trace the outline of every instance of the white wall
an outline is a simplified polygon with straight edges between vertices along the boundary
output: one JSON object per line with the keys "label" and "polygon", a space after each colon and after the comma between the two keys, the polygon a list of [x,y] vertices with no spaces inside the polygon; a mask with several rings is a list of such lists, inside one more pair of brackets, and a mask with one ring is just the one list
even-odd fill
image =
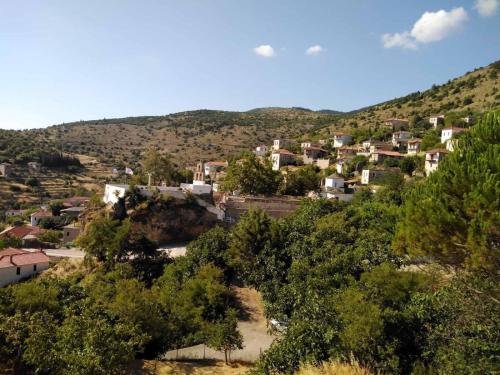
{"label": "white wall", "polygon": [[114,204],[118,202],[119,198],[123,198],[128,190],[128,185],[127,187],[120,185],[106,184],[105,186],[105,190],[103,199],[104,203],[109,204]]}
{"label": "white wall", "polygon": [[20,266],[20,275],[16,275],[17,267],[0,268],[0,287],[16,282],[20,280],[31,276],[37,273],[49,268],[49,262],[42,263],[38,263],[36,272],[33,269],[33,265],[28,265]]}

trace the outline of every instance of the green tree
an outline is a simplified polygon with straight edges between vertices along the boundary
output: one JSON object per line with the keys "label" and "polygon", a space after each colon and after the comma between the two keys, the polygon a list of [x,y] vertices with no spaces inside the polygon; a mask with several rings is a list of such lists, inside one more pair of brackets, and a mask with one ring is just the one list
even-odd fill
{"label": "green tree", "polygon": [[276,193],[281,183],[282,177],[279,171],[272,170],[272,166],[269,160],[263,160],[257,159],[253,154],[245,157],[241,163],[233,162],[228,167],[225,178],[222,183],[222,189],[229,192],[238,191],[243,194],[260,195],[262,194],[267,195]]}
{"label": "green tree", "polygon": [[406,196],[402,217],[398,225],[397,240],[394,245],[396,249],[414,256],[429,255],[443,264],[462,267],[467,266],[493,271],[498,268],[500,259],[497,248],[500,238],[500,157],[500,109],[484,116],[483,120],[472,128],[470,132],[458,140],[457,149],[448,155],[437,171],[424,181],[415,185]]}
{"label": "green tree", "polygon": [[282,186],[282,193],[286,195],[301,196],[305,195],[308,191],[317,191],[319,190],[321,178],[319,174],[319,169],[317,166],[309,165],[299,169],[295,171],[291,171],[287,173],[285,181],[284,186]]}
{"label": "green tree", "polygon": [[208,346],[218,351],[224,352],[225,359],[225,363],[228,364],[228,353],[230,355],[231,351],[243,348],[243,338],[237,328],[237,312],[233,309],[229,309],[226,314],[226,317],[222,320],[215,323],[209,326],[208,340],[207,341]]}
{"label": "green tree", "polygon": [[169,185],[173,184],[176,180],[176,175],[177,171],[169,155],[161,155],[157,150],[153,148],[149,148],[146,152],[142,164],[143,168],[146,173],[151,173],[153,183],[158,184],[163,182]]}

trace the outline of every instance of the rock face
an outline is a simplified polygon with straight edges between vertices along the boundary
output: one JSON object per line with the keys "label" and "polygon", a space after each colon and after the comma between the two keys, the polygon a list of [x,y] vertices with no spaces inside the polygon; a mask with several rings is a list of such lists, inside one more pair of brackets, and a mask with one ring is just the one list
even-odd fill
{"label": "rock face", "polygon": [[197,204],[195,200],[182,200],[181,199],[160,199],[143,203],[138,206],[130,215],[133,230],[145,233],[149,239],[162,243],[170,242],[185,241],[194,239],[202,233],[210,229],[220,222],[215,214],[209,212],[203,207]]}

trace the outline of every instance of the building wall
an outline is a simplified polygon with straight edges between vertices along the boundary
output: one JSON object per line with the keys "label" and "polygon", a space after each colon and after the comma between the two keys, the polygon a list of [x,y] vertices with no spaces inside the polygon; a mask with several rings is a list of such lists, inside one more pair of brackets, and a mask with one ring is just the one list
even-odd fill
{"label": "building wall", "polygon": [[67,228],[63,228],[63,243],[73,242],[78,236],[80,232],[80,229],[78,228],[71,228],[65,227]]}
{"label": "building wall", "polygon": [[113,185],[108,185],[108,183],[105,187],[105,190],[103,199],[104,203],[109,204],[114,204],[118,202],[119,198],[124,198],[125,194],[128,189],[128,187],[124,187]]}
{"label": "building wall", "polygon": [[0,287],[10,284],[31,276],[44,270],[49,268],[49,262],[39,263],[38,262],[36,271],[35,272],[32,265],[28,265],[20,266],[20,274],[16,275],[17,267],[0,268]]}

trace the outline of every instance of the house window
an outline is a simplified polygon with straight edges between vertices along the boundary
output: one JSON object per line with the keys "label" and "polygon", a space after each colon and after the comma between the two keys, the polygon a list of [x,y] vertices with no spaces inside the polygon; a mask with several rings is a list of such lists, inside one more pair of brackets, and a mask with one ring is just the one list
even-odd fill
{"label": "house window", "polygon": [[37,266],[35,263],[33,266],[33,271],[37,272],[35,271],[37,271]]}
{"label": "house window", "polygon": [[20,267],[17,267],[16,271],[16,275],[20,275],[21,271]]}

